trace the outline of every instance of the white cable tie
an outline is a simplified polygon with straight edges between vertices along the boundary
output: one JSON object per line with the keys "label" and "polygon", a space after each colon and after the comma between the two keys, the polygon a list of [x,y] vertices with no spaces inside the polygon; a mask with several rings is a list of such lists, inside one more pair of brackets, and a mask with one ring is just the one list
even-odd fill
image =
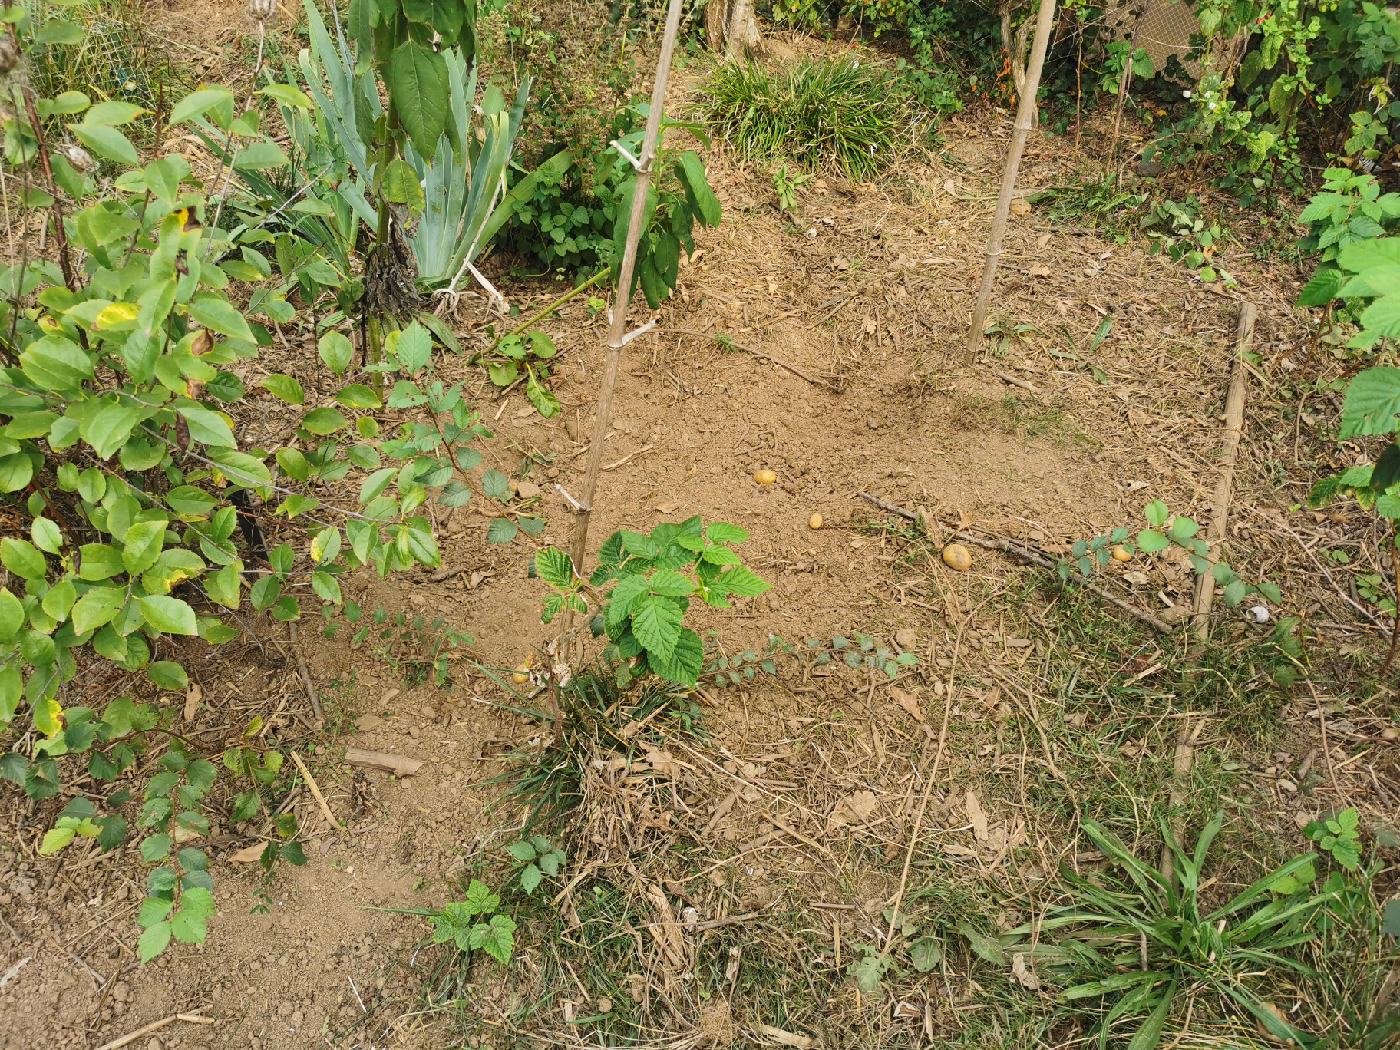
{"label": "white cable tie", "polygon": [[642,161],[631,153],[622,145],[621,141],[615,139],[610,144],[623,158],[627,160],[636,171],[640,173],[646,170]]}
{"label": "white cable tie", "polygon": [[622,337],[618,345],[619,350],[635,339],[655,329],[657,320],[653,319]]}
{"label": "white cable tie", "polygon": [[588,507],[575,498],[561,483],[555,483],[555,488],[571,506],[575,512],[583,513],[588,511]]}

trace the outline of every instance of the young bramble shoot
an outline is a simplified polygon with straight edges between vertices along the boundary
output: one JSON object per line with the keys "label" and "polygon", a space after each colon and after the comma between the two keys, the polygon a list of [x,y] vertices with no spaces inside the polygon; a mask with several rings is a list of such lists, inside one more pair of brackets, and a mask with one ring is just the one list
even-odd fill
{"label": "young bramble shoot", "polygon": [[613,534],[601,547],[598,567],[586,583],[577,576],[570,555],[554,547],[537,553],[534,571],[554,591],[545,602],[541,618],[547,624],[565,611],[589,612],[589,595],[599,607],[594,619],[594,633],[608,636],[608,653],[624,683],[648,672],[683,686],[695,686],[704,664],[704,645],[698,633],[683,624],[693,598],[715,608],[729,608],[731,598],[760,596],[771,587],[743,564],[733,547],[748,539],[746,530],[720,521],[704,526],[698,516],[677,524],[661,524],[647,534],[625,530]]}

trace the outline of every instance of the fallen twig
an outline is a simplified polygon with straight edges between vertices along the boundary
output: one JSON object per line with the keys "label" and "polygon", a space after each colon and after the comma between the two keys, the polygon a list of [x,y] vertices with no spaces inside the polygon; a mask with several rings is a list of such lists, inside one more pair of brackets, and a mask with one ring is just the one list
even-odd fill
{"label": "fallen twig", "polygon": [[97,1048],[97,1050],[115,1050],[128,1045],[140,1038],[177,1021],[200,1024],[216,1024],[216,1019],[193,1013],[176,1013],[148,1024],[124,1036],[108,1042]]}
{"label": "fallen twig", "polygon": [[336,830],[343,830],[342,825],[335,817],[320,789],[316,781],[297,752],[292,750],[291,756],[298,770],[328,823]]}
{"label": "fallen twig", "polygon": [[644,454],[652,450],[653,446],[649,444],[642,447],[614,462],[604,465],[600,469],[604,471],[612,470],[624,465],[636,457]]}
{"label": "fallen twig", "polygon": [[[980,547],[1001,552],[1019,561],[1057,572],[1059,564],[1048,555],[1022,542],[999,537],[976,535],[964,529],[949,526],[951,536]],[[1127,602],[1091,581],[1079,580],[1076,584],[1097,595],[1123,612],[1141,621],[1160,633],[1170,634],[1174,627],[1156,616]],[[915,523],[920,521],[920,515],[863,491],[857,494],[879,508]]]}
{"label": "fallen twig", "polygon": [[927,776],[915,822],[904,856],[899,886],[893,901],[883,953],[887,957],[893,946],[896,930],[902,926],[899,913],[906,891],[912,860],[923,824],[933,785],[937,779],[944,753],[951,713],[952,701],[955,694],[954,682],[965,623],[959,627],[955,637],[952,656],[945,687],[945,705],[933,765]]}
{"label": "fallen twig", "polygon": [[346,748],[345,761],[349,764],[384,770],[401,777],[413,776],[425,764],[423,760],[407,756],[356,748]]}
{"label": "fallen twig", "polygon": [[312,679],[304,656],[299,645],[299,633],[296,621],[288,621],[288,638],[295,664],[313,712],[318,724],[324,725],[325,721],[324,715],[314,683]]}
{"label": "fallen twig", "polygon": [[429,583],[442,583],[464,574],[469,570],[465,567],[443,569],[433,573],[428,578]]}
{"label": "fallen twig", "polygon": [[663,330],[663,334],[685,335],[711,340],[723,349],[740,351],[764,360],[813,385],[819,386],[836,393],[843,393],[843,385],[814,376],[794,366],[763,351],[746,346],[721,333],[707,333],[684,329],[673,328]]}

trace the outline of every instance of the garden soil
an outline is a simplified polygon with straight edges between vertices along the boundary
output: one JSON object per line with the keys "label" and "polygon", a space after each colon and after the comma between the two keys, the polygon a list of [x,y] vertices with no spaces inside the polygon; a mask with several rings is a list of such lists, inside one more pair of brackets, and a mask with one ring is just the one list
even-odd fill
{"label": "garden soil", "polygon": [[[860,494],[927,513],[935,531],[962,524],[1060,552],[1069,541],[1137,521],[1148,497],[1206,518],[1236,317],[1245,297],[1261,307],[1256,346],[1264,370],[1306,351],[1306,331],[1290,305],[1292,273],[1269,272],[1240,250],[1229,260],[1239,288],[1208,287],[1164,259],[1028,211],[1013,216],[992,313],[1001,330],[975,365],[963,360],[963,342],[1011,120],[1002,112],[975,112],[950,122],[939,157],[908,162],[882,184],[809,183],[794,216],[778,214],[769,179],[716,150],[707,159],[726,217],[683,269],[678,299],[656,314],[657,331],[627,346],[597,495],[592,538],[698,514],[749,529],[744,555],[773,591],[703,620],[728,650],[865,632],[916,653],[937,682],[894,694],[873,679],[804,677],[701,695],[714,768],[697,754],[674,756],[698,788],[678,812],[721,861],[776,827],[792,832],[734,864],[733,910],[794,879],[812,878],[855,939],[879,917],[916,817],[909,788],[916,764],[926,769],[944,711],[954,722],[941,785],[926,823],[931,846],[997,863],[960,809],[963,785],[1003,757],[994,694],[947,697],[941,680],[959,666],[1016,668],[1024,641],[978,604],[1020,570],[1000,555],[974,548],[971,570],[910,572],[890,538],[868,526],[889,519]],[[70,849],[59,862],[35,855],[50,808],[11,807],[0,834],[0,1046],[10,1050],[127,1045],[147,1049],[456,1046],[444,1021],[423,1011],[425,921],[400,910],[433,906],[487,846],[498,853],[523,815],[492,783],[510,749],[530,746],[539,725],[505,709],[511,698],[470,661],[508,669],[537,654],[551,636],[537,615],[545,589],[528,575],[529,547],[486,545],[484,504],[473,503],[443,522],[443,573],[358,585],[357,601],[442,618],[474,639],[447,689],[408,685],[387,663],[303,623],[300,643],[335,734],[309,734],[307,700],[284,634],[250,622],[250,638],[190,667],[201,693],[188,712],[188,732],[217,751],[260,714],[266,737],[299,747],[339,828],[304,789],[291,800],[308,840],[304,867],[279,866],[271,879],[240,858],[255,841],[216,823],[209,839],[220,905],[203,948],[177,947],[143,968],[131,950],[145,873],[131,846],[107,856]],[[516,388],[501,395],[460,358],[441,365],[468,383],[496,437],[483,448],[548,520],[542,541],[567,544],[573,519],[558,488],[578,492],[604,352],[604,323],[578,300],[547,325],[561,351],[553,384],[565,411],[545,422]],[[1271,464],[1286,453],[1274,428],[1252,426],[1240,463],[1233,543],[1283,564],[1264,537],[1297,495],[1278,491]],[[1187,570],[1172,564],[1116,570],[1115,591],[1143,608],[1180,620],[1191,599]],[[1094,160],[1067,137],[1032,136],[1021,181],[1030,190],[1062,184]],[[735,1000],[724,1013],[668,1022],[680,1045],[761,1045]],[[855,726],[843,748],[795,759],[790,742],[802,726],[844,707]],[[313,398],[331,393],[310,344],[285,340],[266,367],[298,376]],[[422,759],[421,771],[404,779],[342,762],[346,745]],[[509,981],[483,976],[482,994],[507,1013],[539,965],[526,950]],[[490,308],[470,295],[447,311],[468,347],[485,344]],[[268,444],[288,435],[294,420],[270,401],[253,406],[254,438]],[[209,6],[177,5],[161,17],[200,47]],[[1299,802],[1276,792],[1257,819],[1294,835]],[[525,311],[549,301],[549,290],[501,277],[508,295]],[[826,880],[830,867],[859,872],[866,855],[897,859],[869,878]],[[1015,832],[1015,807],[989,804],[993,831]],[[579,1040],[561,1020],[549,1038],[565,1046]],[[757,468],[776,472],[772,487],[754,483]]]}

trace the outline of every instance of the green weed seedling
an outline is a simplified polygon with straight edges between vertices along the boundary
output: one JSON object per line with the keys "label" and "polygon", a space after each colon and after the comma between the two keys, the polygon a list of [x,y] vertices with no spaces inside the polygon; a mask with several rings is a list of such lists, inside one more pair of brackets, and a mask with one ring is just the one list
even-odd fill
{"label": "green weed seedling", "polygon": [[1193,518],[1180,514],[1172,514],[1166,504],[1157,499],[1143,508],[1148,527],[1133,535],[1127,527],[1119,527],[1107,534],[1088,540],[1077,540],[1071,545],[1070,558],[1058,560],[1057,571],[1061,580],[1067,582],[1074,573],[1086,578],[1108,567],[1119,550],[1130,556],[1136,553],[1157,554],[1175,546],[1187,551],[1192,569],[1199,576],[1211,573],[1222,589],[1222,598],[1231,607],[1237,606],[1251,595],[1257,595],[1275,604],[1282,602],[1282,594],[1277,586],[1266,581],[1251,585],[1242,580],[1228,564],[1218,559],[1213,565],[1209,560],[1209,544],[1199,536],[1199,525]]}
{"label": "green weed seedling", "polygon": [[380,606],[367,618],[361,605],[348,601],[339,611],[332,605],[323,606],[323,616],[326,621],[322,634],[328,638],[336,637],[345,625],[354,628],[348,642],[353,650],[368,646],[371,655],[397,673],[411,686],[430,683],[440,688],[450,685],[453,652],[473,643],[472,637],[451,627],[441,615],[428,620],[420,614],[411,615],[402,610],[393,613]]}
{"label": "green weed seedling", "polygon": [[855,669],[863,668],[884,673],[890,680],[896,679],[901,673],[918,665],[919,660],[916,654],[909,652],[896,653],[876,641],[872,636],[858,633],[851,638],[839,635],[830,639],[808,638],[804,643],[807,655],[813,666],[825,666],[835,663],[842,663],[846,666]]}
{"label": "green weed seedling", "polygon": [[1142,227],[1156,250],[1195,272],[1202,283],[1210,284],[1220,279],[1228,289],[1237,285],[1234,277],[1219,267],[1217,256],[1220,247],[1227,235],[1219,223],[1205,219],[1199,202],[1193,197],[1183,202],[1163,201],[1143,218]]}
{"label": "green weed seedling", "polygon": [[518,874],[519,886],[528,895],[533,895],[545,878],[557,878],[565,864],[566,852],[544,835],[533,835],[513,843],[507,847],[507,852],[522,865]]}
{"label": "green weed seedling", "polygon": [[524,378],[526,396],[542,417],[551,418],[560,412],[560,402],[544,383],[550,376],[550,363],[557,353],[557,347],[549,334],[536,328],[522,333],[510,333],[498,340],[484,358],[492,384],[505,390]]}
{"label": "green weed seedling", "polygon": [[931,932],[922,931],[920,926],[912,917],[902,914],[897,919],[893,908],[885,908],[883,914],[885,924],[892,929],[901,946],[898,956],[882,950],[875,945],[858,943],[853,946],[854,956],[847,969],[847,974],[865,995],[876,995],[889,974],[908,968],[919,974],[927,974],[937,968],[943,958],[942,941]]}
{"label": "green weed seedling", "polygon": [[1359,868],[1361,861],[1361,847],[1358,811],[1352,806],[1331,816],[1310,823],[1305,830],[1321,851],[1330,855],[1335,862],[1347,872],[1354,872]]}
{"label": "green weed seedling", "polygon": [[500,897],[483,882],[473,879],[468,885],[462,900],[448,903],[435,910],[403,910],[407,914],[421,915],[429,919],[432,927],[431,940],[432,944],[451,944],[468,962],[478,950],[484,952],[503,966],[509,966],[514,953],[516,924],[512,918],[500,911]]}
{"label": "green weed seedling", "polygon": [[771,587],[743,564],[732,548],[749,538],[746,530],[720,521],[704,526],[698,516],[681,523],[659,525],[649,534],[626,530],[612,534],[600,548],[598,567],[586,583],[578,577],[569,554],[554,547],[537,553],[534,572],[555,591],[546,601],[541,618],[547,624],[563,611],[589,612],[589,595],[602,606],[593,621],[595,635],[606,634],[610,642],[604,658],[615,668],[622,685],[647,672],[683,686],[695,686],[704,665],[704,645],[698,633],[682,624],[694,598],[713,608],[729,608],[731,598],[759,596]]}
{"label": "green weed seedling", "polygon": [[776,676],[778,672],[776,658],[792,653],[792,648],[776,635],[770,635],[762,650],[746,650],[730,655],[717,655],[707,663],[700,677],[707,684],[720,688],[740,687],[755,682],[760,675]]}
{"label": "green weed seedling", "polygon": [[778,203],[779,212],[791,213],[796,211],[798,191],[812,179],[811,174],[791,171],[786,163],[780,163],[773,172],[773,184]]}

